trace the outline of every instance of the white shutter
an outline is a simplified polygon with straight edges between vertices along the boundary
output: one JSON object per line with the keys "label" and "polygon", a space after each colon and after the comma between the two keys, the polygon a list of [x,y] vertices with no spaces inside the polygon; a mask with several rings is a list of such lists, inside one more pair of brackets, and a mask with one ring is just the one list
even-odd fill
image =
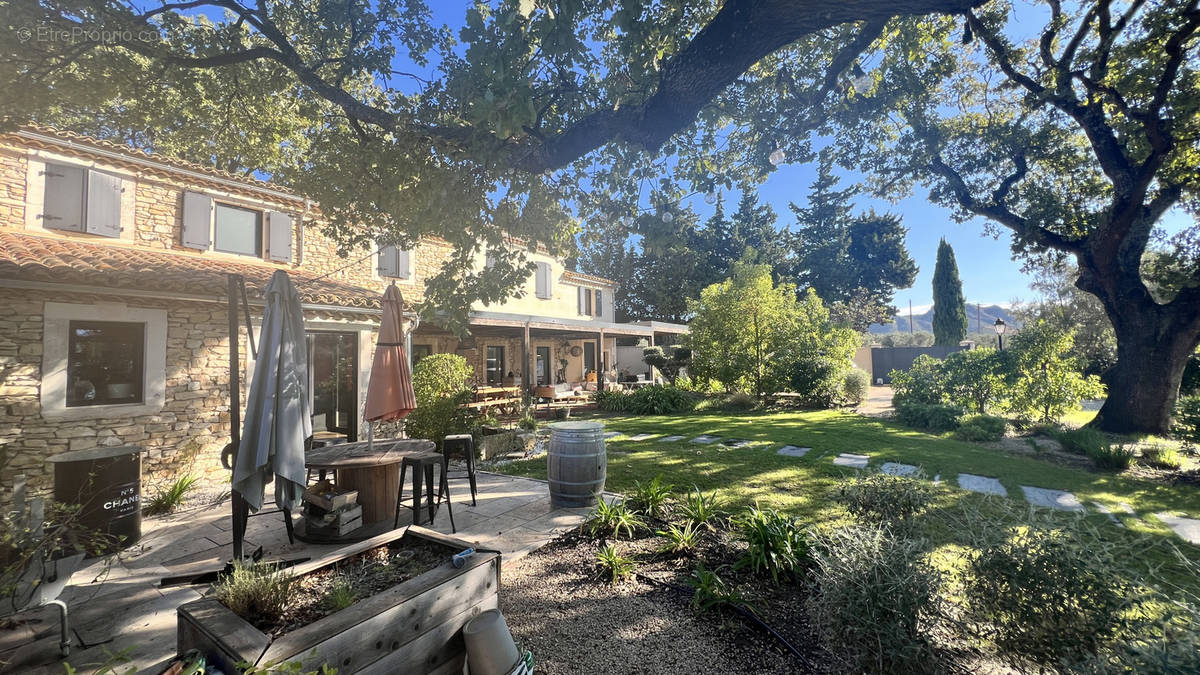
{"label": "white shutter", "polygon": [[536,271],[535,287],[536,297],[543,299],[547,299],[551,298],[551,288],[550,267],[548,263],[538,261]]}
{"label": "white shutter", "polygon": [[181,244],[186,247],[203,250],[209,250],[211,243],[211,232],[213,205],[213,201],[210,196],[194,192],[185,192],[183,196],[183,210]]}
{"label": "white shutter", "polygon": [[291,262],[293,237],[292,218],[287,214],[271,211],[268,215],[269,239],[269,256],[271,260],[283,262]]}
{"label": "white shutter", "polygon": [[121,232],[121,197],[123,190],[123,180],[119,177],[95,171],[87,171],[88,182],[85,229],[89,233],[109,237],[119,237]]}
{"label": "white shutter", "polygon": [[411,251],[398,249],[396,253],[397,265],[397,272],[396,276],[402,279],[408,279],[412,277],[411,256]]}
{"label": "white shutter", "polygon": [[378,272],[381,277],[394,277],[398,276],[398,269],[397,250],[395,246],[385,246],[379,250],[378,265]]}
{"label": "white shutter", "polygon": [[496,263],[496,259],[494,255],[490,254],[485,254],[485,269],[489,270],[493,269]]}
{"label": "white shutter", "polygon": [[42,219],[44,228],[84,232],[84,212],[85,178],[86,170],[80,167],[54,164],[47,164],[43,173],[45,180]]}
{"label": "white shutter", "polygon": [[600,317],[603,313],[602,296],[602,291],[598,289],[595,292],[595,315]]}
{"label": "white shutter", "polygon": [[582,315],[586,315],[585,308],[585,294],[589,291],[582,287],[577,287],[578,293],[577,292],[578,306],[578,314]]}

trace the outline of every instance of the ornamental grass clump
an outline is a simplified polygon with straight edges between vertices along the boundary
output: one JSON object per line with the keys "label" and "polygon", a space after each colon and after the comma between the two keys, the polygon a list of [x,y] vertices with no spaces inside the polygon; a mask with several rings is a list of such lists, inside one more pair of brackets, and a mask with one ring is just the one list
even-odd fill
{"label": "ornamental grass clump", "polygon": [[756,506],[749,509],[745,515],[736,520],[748,544],[748,550],[736,565],[740,568],[748,567],[757,574],[769,574],[775,583],[779,583],[781,577],[785,579],[794,579],[807,568],[811,561],[811,552],[807,533],[797,524],[796,520],[772,509],[760,509]]}
{"label": "ornamental grass clump", "polygon": [[1182,460],[1178,451],[1174,448],[1166,446],[1155,445],[1145,448],[1142,452],[1141,463],[1156,469],[1165,470],[1179,470],[1182,465]]}
{"label": "ornamental grass clump", "polygon": [[598,551],[596,558],[603,575],[609,578],[610,582],[615,584],[624,578],[632,575],[636,569],[636,561],[621,555],[612,544],[607,544]]}
{"label": "ornamental grass clump", "polygon": [[897,536],[885,525],[855,525],[818,536],[814,542],[811,592],[807,601],[807,609],[819,637],[836,671],[846,673],[920,673],[937,671],[939,662],[930,637],[940,617],[940,573],[926,562],[924,554],[925,541]]}
{"label": "ornamental grass clump", "polygon": [[666,514],[667,506],[671,493],[671,486],[663,482],[661,474],[657,476],[646,484],[636,480],[630,500],[630,505],[633,510],[650,518],[660,519]]}
{"label": "ornamental grass clump", "polygon": [[259,621],[270,623],[278,622],[284,615],[291,600],[294,578],[281,571],[277,565],[265,563],[247,563],[235,562],[231,573],[215,583],[213,589],[215,598],[236,614],[252,622]]}
{"label": "ornamental grass clump", "polygon": [[714,530],[721,523],[725,515],[721,508],[716,491],[706,494],[701,491],[697,485],[683,499],[676,509],[677,515],[699,527]]}
{"label": "ornamental grass clump", "polygon": [[632,538],[635,532],[644,525],[638,517],[628,506],[624,500],[609,503],[601,499],[583,525],[584,529],[594,537],[611,537],[619,539],[623,531],[626,537]]}
{"label": "ornamental grass clump", "polygon": [[837,497],[851,513],[862,519],[878,522],[900,523],[923,512],[934,499],[934,488],[919,475],[911,477],[874,472],[850,478],[839,485],[836,492]]}

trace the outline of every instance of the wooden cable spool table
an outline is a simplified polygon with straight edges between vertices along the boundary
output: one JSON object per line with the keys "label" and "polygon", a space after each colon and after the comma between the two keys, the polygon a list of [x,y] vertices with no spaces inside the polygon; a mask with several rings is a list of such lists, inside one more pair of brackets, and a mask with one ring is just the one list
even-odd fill
{"label": "wooden cable spool table", "polygon": [[336,472],[335,482],[339,490],[358,490],[357,502],[363,507],[363,527],[336,537],[308,533],[303,521],[296,527],[296,538],[312,543],[342,543],[363,540],[394,528],[397,495],[400,487],[400,466],[406,457],[436,451],[436,446],[433,441],[421,439],[376,440],[372,444],[365,441],[328,446],[311,450],[306,455],[306,468],[324,471],[332,470]]}

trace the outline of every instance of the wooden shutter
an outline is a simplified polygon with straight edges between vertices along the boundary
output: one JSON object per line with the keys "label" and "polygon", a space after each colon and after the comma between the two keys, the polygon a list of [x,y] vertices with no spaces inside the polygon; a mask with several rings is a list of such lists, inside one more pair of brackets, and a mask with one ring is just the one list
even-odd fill
{"label": "wooden shutter", "polygon": [[87,191],[85,229],[89,233],[109,237],[119,237],[121,232],[121,196],[123,192],[123,180],[119,177],[95,171],[87,171],[88,187]]}
{"label": "wooden shutter", "polygon": [[398,267],[397,250],[395,246],[386,246],[380,249],[378,261],[378,272],[381,277],[394,277],[398,276]]}
{"label": "wooden shutter", "polygon": [[603,312],[602,297],[602,291],[598,289],[594,291],[595,297],[595,308],[594,306],[596,316],[601,316]]}
{"label": "wooden shutter", "polygon": [[268,252],[271,260],[283,262],[291,262],[293,237],[292,219],[288,214],[272,211],[268,215],[268,225],[269,229],[268,242]]}
{"label": "wooden shutter", "polygon": [[80,232],[84,231],[84,208],[86,169],[74,166],[47,164],[43,173],[45,180],[42,219],[45,228]]}
{"label": "wooden shutter", "polygon": [[185,192],[183,196],[183,210],[181,244],[186,247],[203,250],[209,250],[211,243],[211,229],[212,223],[213,201],[210,196],[194,192]]}
{"label": "wooden shutter", "polygon": [[490,254],[485,254],[485,269],[489,270],[493,269],[496,263],[496,259],[494,255]]}
{"label": "wooden shutter", "polygon": [[396,253],[397,267],[397,272],[396,276],[402,279],[408,279],[412,277],[411,255],[411,251],[407,250],[397,249]]}
{"label": "wooden shutter", "polygon": [[588,290],[582,287],[578,287],[577,290],[578,314],[583,315],[585,314],[584,297]]}
{"label": "wooden shutter", "polygon": [[548,263],[542,262],[538,262],[536,267],[535,288],[535,293],[538,298],[547,299],[551,297],[551,290],[550,267]]}

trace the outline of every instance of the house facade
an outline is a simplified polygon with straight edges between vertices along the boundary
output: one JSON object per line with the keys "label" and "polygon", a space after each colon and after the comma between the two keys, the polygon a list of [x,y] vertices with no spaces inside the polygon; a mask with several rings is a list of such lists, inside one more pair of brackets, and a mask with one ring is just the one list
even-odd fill
{"label": "house facade", "polygon": [[[52,484],[47,457],[66,451],[127,444],[144,447],[144,480],[151,484],[184,473],[226,481],[217,457],[230,432],[228,276],[244,278],[253,326],[261,316],[262,289],[276,269],[286,270],[301,295],[309,338],[315,429],[356,438],[379,318],[379,297],[387,285],[395,283],[409,303],[423,300],[424,280],[435,274],[451,250],[447,243],[426,239],[410,252],[387,247],[372,255],[342,258],[321,231],[318,205],[278,185],[47,128],[25,128],[0,138],[0,329],[0,446],[6,459],[0,486],[10,487],[13,475],[24,474],[36,489]],[[615,338],[664,339],[685,329],[675,325],[621,324],[613,321],[613,281],[572,271],[551,255],[534,253],[536,269],[520,295],[498,305],[472,307],[469,337],[462,339],[426,321],[409,338],[414,361],[432,353],[458,352],[473,366],[477,386],[579,383],[617,372]],[[244,324],[239,330],[242,383],[253,368]]]}

